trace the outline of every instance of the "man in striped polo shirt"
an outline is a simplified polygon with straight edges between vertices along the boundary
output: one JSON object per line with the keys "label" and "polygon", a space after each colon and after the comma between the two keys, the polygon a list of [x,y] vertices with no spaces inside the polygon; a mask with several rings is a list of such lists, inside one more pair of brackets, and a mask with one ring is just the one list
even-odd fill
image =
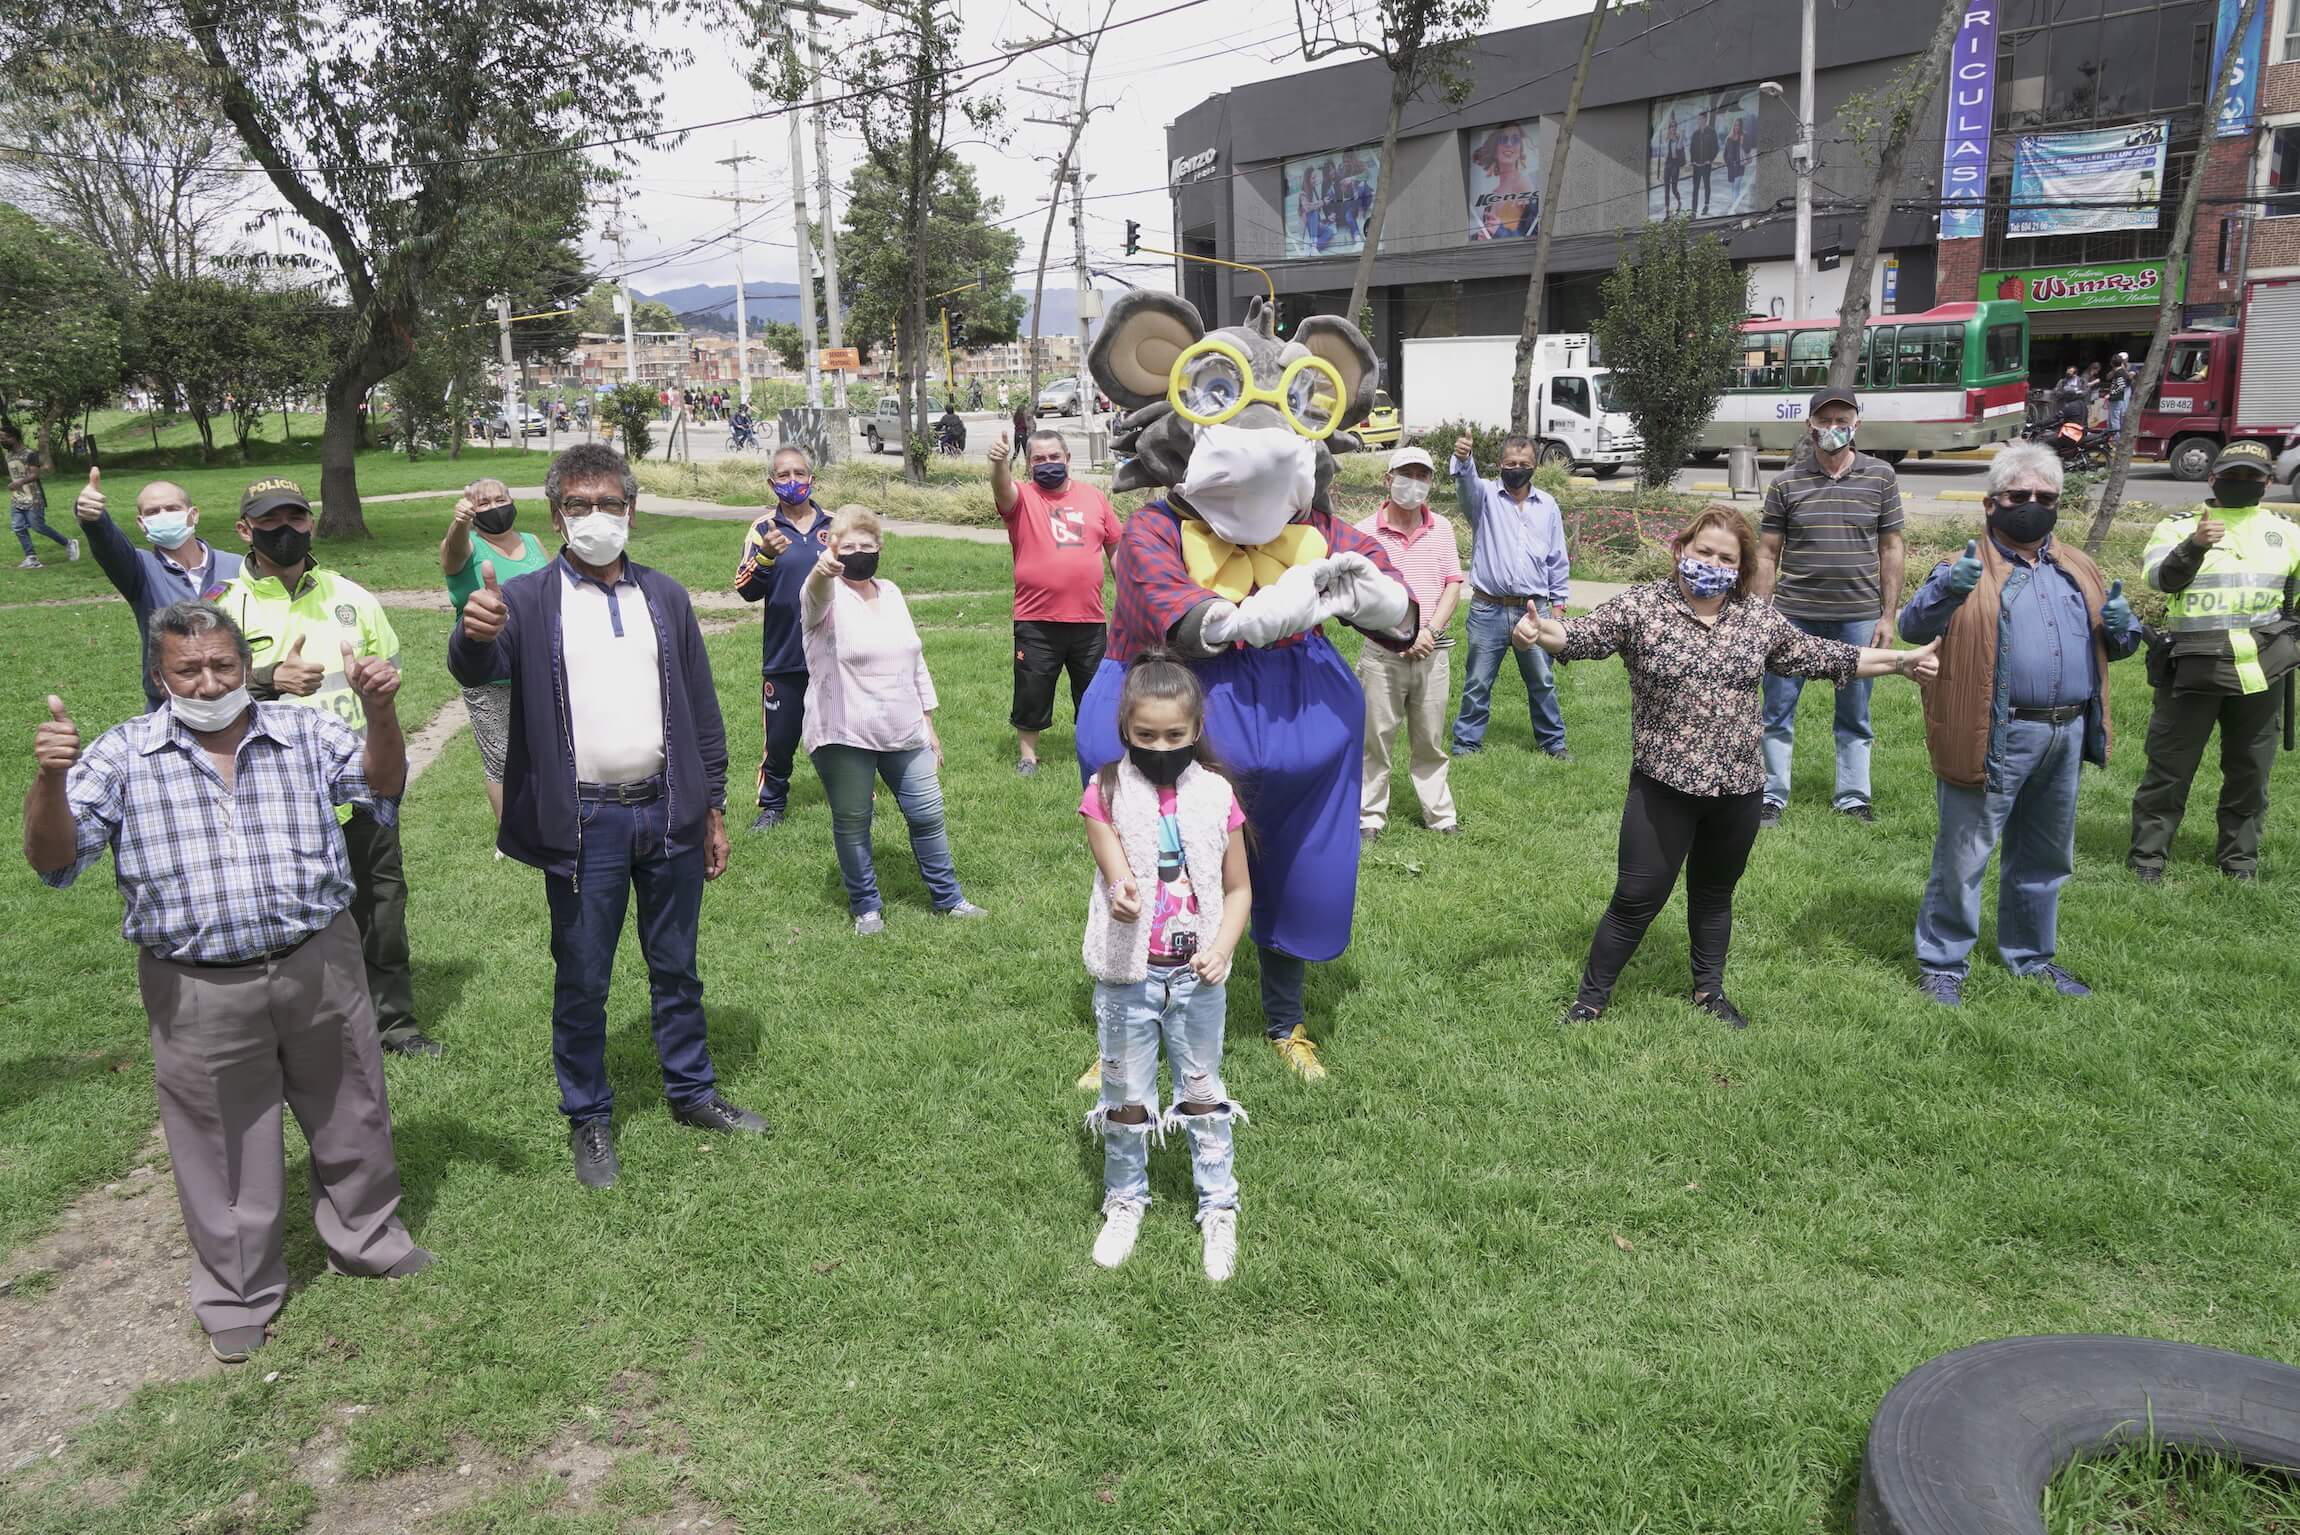
{"label": "man in striped polo shirt", "polygon": [[1367,700],[1361,808],[1361,839],[1368,844],[1382,832],[1389,812],[1391,759],[1401,721],[1407,732],[1412,782],[1426,826],[1444,835],[1459,833],[1458,819],[1449,786],[1445,731],[1450,692],[1450,621],[1465,582],[1452,524],[1427,507],[1435,474],[1432,458],[1421,448],[1403,446],[1389,456],[1388,496],[1381,508],[1355,526],[1381,544],[1419,607],[1421,627],[1416,640],[1403,653],[1368,644],[1362,651],[1357,671]]}
{"label": "man in striped polo shirt", "polygon": [[[1859,646],[1890,647],[1893,610],[1900,602],[1904,560],[1903,515],[1896,474],[1890,465],[1853,447],[1859,421],[1858,399],[1850,389],[1823,387],[1808,401],[1809,452],[1801,452],[1768,489],[1761,519],[1762,548],[1754,583],[1755,591],[1808,634]],[[1857,680],[1837,690],[1834,719],[1836,769],[1833,807],[1840,813],[1872,823],[1870,682]],[[1777,827],[1789,800],[1796,710],[1804,679],[1767,675],[1764,681],[1763,750],[1767,773],[1760,827]]]}

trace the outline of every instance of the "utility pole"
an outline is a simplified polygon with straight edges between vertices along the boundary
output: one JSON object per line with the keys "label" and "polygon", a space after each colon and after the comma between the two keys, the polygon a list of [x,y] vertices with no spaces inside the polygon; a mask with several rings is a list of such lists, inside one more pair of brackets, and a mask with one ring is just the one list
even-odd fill
{"label": "utility pole", "polygon": [[800,112],[795,108],[788,114],[790,174],[798,270],[800,322],[804,346],[804,370],[808,408],[819,410],[823,402],[813,288],[813,249],[804,191],[803,128]]}
{"label": "utility pole", "polygon": [[[844,346],[835,231],[836,220],[828,145],[827,115],[819,109],[815,115],[816,160],[820,234],[828,344],[835,349]],[[809,39],[818,83],[823,77],[823,51],[820,22],[824,12],[843,17],[854,14],[812,4],[806,8],[809,19]],[[842,412],[848,409],[848,376],[843,368],[834,374],[835,407]]]}
{"label": "utility pole", "polygon": [[625,243],[626,233],[623,220],[622,193],[617,191],[613,221],[609,234],[615,245],[618,271],[618,299],[623,321],[623,332],[626,345],[625,364],[625,382],[635,382],[638,377],[632,302],[627,277],[629,263]]}
{"label": "utility pole", "polygon": [[735,312],[738,332],[735,351],[737,370],[737,400],[748,401],[747,281],[743,259],[743,199],[740,182],[741,165],[755,162],[755,157],[742,153],[739,140],[731,157],[716,162],[730,168],[734,185],[729,200],[733,205],[736,226],[734,244],[736,279]]}
{"label": "utility pole", "polygon": [[1087,358],[1095,299],[1088,263],[1084,223],[1084,174],[1075,160],[1071,168],[1072,218],[1074,233],[1077,291],[1076,320],[1078,335],[1077,381],[1080,416],[1087,427],[1089,465],[1098,462],[1093,386],[1089,374]]}
{"label": "utility pole", "polygon": [[[1063,102],[1069,109],[1063,117],[1025,117],[1025,121],[1067,130],[1063,152],[1055,167],[1031,303],[1031,326],[1026,357],[1028,378],[1023,406],[1035,418],[1041,359],[1041,322],[1046,268],[1056,214],[1066,185],[1072,194],[1079,304],[1080,356],[1078,370],[1082,419],[1091,423],[1085,353],[1090,323],[1090,275],[1085,266],[1082,187],[1079,148],[1085,126],[1096,107],[1088,107],[1087,98],[1096,49],[1116,4],[1114,0],[1105,5],[1101,24],[1083,36],[1070,31],[1057,19],[1024,2],[1024,8],[1050,28],[1050,37],[1017,45],[1017,50],[1054,46],[1081,56],[1080,69],[1074,87],[1066,71],[1062,91],[1022,84],[1020,90]],[[1096,436],[1089,424],[1088,445],[1090,462],[1095,456]]]}
{"label": "utility pole", "polygon": [[1796,184],[1795,269],[1792,288],[1792,319],[1801,321],[1807,317],[1812,257],[1813,194],[1816,146],[1814,137],[1815,95],[1816,0],[1802,0],[1798,147],[1793,156]]}
{"label": "utility pole", "polygon": [[519,409],[520,394],[514,360],[511,320],[511,302],[508,294],[498,294],[495,299],[499,329],[500,355],[504,370],[502,386],[502,402],[505,419],[515,445],[523,445],[523,425]]}

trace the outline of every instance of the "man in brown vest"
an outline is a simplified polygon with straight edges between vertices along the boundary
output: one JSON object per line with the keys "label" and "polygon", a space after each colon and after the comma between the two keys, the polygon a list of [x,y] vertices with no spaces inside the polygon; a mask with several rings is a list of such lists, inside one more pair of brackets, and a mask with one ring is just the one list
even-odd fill
{"label": "man in brown vest", "polygon": [[2111,587],[2083,552],[2052,540],[2063,476],[2057,455],[2036,443],[2003,449],[1990,466],[1986,538],[1969,543],[1961,559],[1942,562],[1899,616],[1900,634],[1913,644],[1942,638],[1938,679],[1924,691],[1927,741],[1936,778],[1939,822],[1932,870],[1914,932],[1923,992],[1938,1003],[1957,1007],[1979,930],[1982,879],[2001,835],[1997,948],[2009,971],[2049,981],[2064,996],[2088,996],[2089,988],[2055,962],[2058,896],[2073,867],[2078,775],[2082,761],[2105,767],[2109,745],[2107,665],[2137,649],[2142,635],[2118,582]]}

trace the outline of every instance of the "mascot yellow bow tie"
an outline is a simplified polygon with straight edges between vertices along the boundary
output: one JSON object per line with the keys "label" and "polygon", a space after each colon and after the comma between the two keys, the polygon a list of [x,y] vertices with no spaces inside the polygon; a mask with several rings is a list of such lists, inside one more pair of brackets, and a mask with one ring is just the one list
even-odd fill
{"label": "mascot yellow bow tie", "polygon": [[1187,572],[1201,587],[1232,602],[1242,601],[1253,589],[1274,585],[1286,570],[1324,558],[1329,553],[1325,538],[1314,528],[1305,524],[1288,524],[1276,538],[1258,546],[1239,546],[1217,536],[1201,521],[1185,520],[1182,527],[1182,548]]}

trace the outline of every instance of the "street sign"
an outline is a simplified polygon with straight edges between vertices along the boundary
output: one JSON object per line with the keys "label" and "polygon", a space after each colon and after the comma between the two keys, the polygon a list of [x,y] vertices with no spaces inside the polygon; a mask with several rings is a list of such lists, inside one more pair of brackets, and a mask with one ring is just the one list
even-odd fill
{"label": "street sign", "polygon": [[825,347],[819,351],[819,366],[827,371],[860,371],[861,365],[858,349],[849,347]]}

